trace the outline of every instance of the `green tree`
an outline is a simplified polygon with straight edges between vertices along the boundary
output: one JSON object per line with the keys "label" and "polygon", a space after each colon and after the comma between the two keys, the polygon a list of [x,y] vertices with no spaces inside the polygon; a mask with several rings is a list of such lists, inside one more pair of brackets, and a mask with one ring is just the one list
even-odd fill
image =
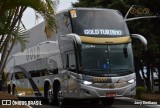
{"label": "green tree", "polygon": [[44,19],[46,23],[45,31],[48,38],[54,35],[52,35],[55,31],[55,23],[54,10],[56,6],[51,4],[51,0],[0,0],[0,39],[0,52],[2,55],[1,54],[0,69],[0,74],[2,74],[2,70],[3,71],[6,64],[7,59],[15,43],[19,42],[22,48],[22,51],[25,47],[26,39],[24,32],[24,29],[21,27],[20,26],[21,19],[26,8],[29,7],[35,10],[37,15],[41,15]]}
{"label": "green tree", "polygon": [[[160,19],[141,19],[137,20],[129,21],[127,23],[131,34],[138,34],[144,35],[148,42],[148,51],[146,52],[144,52],[142,46],[138,43],[141,43],[137,40],[133,40],[134,55],[135,61],[135,70],[137,78],[137,83],[141,82],[140,70],[142,71],[143,79],[145,80],[147,88],[147,91],[150,92],[152,91],[151,87],[151,83],[150,78],[152,72],[154,68],[159,66],[156,61],[160,57],[156,55],[160,55],[160,45],[158,44],[160,40],[159,33],[160,35],[160,29],[159,31],[160,25]],[[124,17],[131,5],[136,5],[134,9],[136,9],[137,12],[133,13],[129,13],[128,17],[137,17],[144,16],[155,15],[160,14],[160,2],[156,0],[132,0],[78,0],[80,1],[72,5],[75,7],[98,7],[115,9],[119,10],[123,15]],[[147,77],[145,77],[143,67],[146,66],[147,73]],[[145,8],[149,9],[149,13],[142,13],[143,9],[147,9]]]}

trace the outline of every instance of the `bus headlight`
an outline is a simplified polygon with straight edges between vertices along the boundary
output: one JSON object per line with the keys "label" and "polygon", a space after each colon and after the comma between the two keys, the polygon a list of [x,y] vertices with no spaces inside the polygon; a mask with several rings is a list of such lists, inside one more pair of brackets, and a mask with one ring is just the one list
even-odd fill
{"label": "bus headlight", "polygon": [[135,81],[135,79],[132,79],[127,82],[129,83],[134,83]]}
{"label": "bus headlight", "polygon": [[87,85],[91,85],[93,83],[89,81],[83,81],[83,84]]}

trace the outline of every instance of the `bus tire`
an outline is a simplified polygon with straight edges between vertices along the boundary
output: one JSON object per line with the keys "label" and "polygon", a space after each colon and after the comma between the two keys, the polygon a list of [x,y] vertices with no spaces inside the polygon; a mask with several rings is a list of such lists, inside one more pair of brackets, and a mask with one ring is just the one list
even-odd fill
{"label": "bus tire", "polygon": [[55,81],[53,85],[53,104],[55,105],[59,105],[58,98],[58,94],[60,85],[59,81]]}
{"label": "bus tire", "polygon": [[53,93],[51,87],[49,87],[48,90],[47,95],[47,99],[49,104],[53,104]]}
{"label": "bus tire", "polygon": [[45,82],[44,87],[44,101],[45,103],[49,103],[48,100],[48,94],[50,87],[50,86],[49,82]]}
{"label": "bus tire", "polygon": [[17,86],[13,85],[12,90],[12,95],[17,96],[17,92],[16,87]]}
{"label": "bus tire", "polygon": [[9,85],[8,84],[7,91],[10,95],[11,93],[11,86]]}
{"label": "bus tire", "polygon": [[57,94],[58,103],[59,107],[62,108],[64,104],[64,100],[63,96],[60,85],[58,88],[58,96]]}
{"label": "bus tire", "polygon": [[102,98],[101,101],[104,106],[111,106],[114,102],[114,97],[108,97],[106,98]]}

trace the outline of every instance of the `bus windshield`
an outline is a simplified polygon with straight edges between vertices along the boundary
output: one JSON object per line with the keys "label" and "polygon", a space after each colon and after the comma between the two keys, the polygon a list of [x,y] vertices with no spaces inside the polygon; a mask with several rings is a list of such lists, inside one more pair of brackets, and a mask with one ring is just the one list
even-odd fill
{"label": "bus windshield", "polygon": [[107,37],[105,36],[110,37],[121,36],[125,36],[129,35],[129,32],[125,22],[122,16],[119,12],[115,10],[105,9],[96,9],[90,10],[84,9],[80,9],[78,10],[74,10],[74,12],[72,12],[73,10],[71,12],[72,21],[73,25],[73,29],[74,33],[75,33],[82,36],[92,36]]}
{"label": "bus windshield", "polygon": [[132,52],[131,43],[124,44],[110,45],[101,45],[89,44],[83,43],[82,48],[82,65],[84,73],[84,74],[88,75],[99,76],[121,76],[133,73],[134,72],[133,57]]}

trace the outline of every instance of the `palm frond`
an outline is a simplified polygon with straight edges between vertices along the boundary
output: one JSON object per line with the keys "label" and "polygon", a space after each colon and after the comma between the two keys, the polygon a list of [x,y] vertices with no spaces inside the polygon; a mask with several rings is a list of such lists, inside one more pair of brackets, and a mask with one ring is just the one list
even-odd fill
{"label": "palm frond", "polygon": [[22,25],[20,25],[22,26],[19,25],[15,26],[15,27],[12,33],[12,39],[11,37],[10,42],[15,44],[19,43],[21,47],[21,51],[23,51],[26,47],[26,43],[28,43],[28,39],[27,35],[28,35],[26,31]]}
{"label": "palm frond", "polygon": [[[52,36],[53,36],[53,34],[55,31],[55,22],[54,9],[56,8],[56,4],[53,5],[51,0],[5,0],[4,4],[2,9],[0,9],[0,12],[3,12],[1,11],[12,9],[16,7],[21,6],[29,7],[35,10],[40,15],[45,19],[47,31],[46,29],[45,32],[49,32],[48,31],[51,33],[46,33],[46,34],[48,38]],[[56,0],[58,1],[60,0]],[[0,21],[1,23],[1,19]]]}

